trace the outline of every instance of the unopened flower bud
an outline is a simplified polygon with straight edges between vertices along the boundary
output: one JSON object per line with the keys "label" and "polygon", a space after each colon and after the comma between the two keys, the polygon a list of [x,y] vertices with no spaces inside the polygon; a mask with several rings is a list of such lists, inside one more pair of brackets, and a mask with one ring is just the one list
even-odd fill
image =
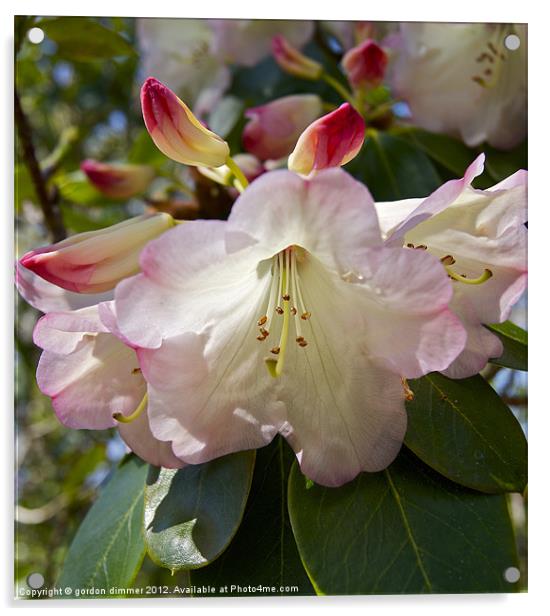
{"label": "unopened flower bud", "polygon": [[383,80],[388,60],[386,53],[377,43],[370,39],[349,50],[345,55],[342,61],[342,65],[351,84],[356,88],[367,86],[371,88],[378,86]]}
{"label": "unopened flower bud", "polygon": [[322,65],[312,59],[305,56],[289,43],[284,37],[279,35],[274,37],[272,41],[272,50],[276,61],[283,70],[288,73],[305,79],[316,80],[320,78],[323,71]]}
{"label": "unopened flower bud", "polygon": [[322,100],[316,95],[307,94],[286,96],[264,105],[249,109],[245,112],[245,116],[250,119],[243,132],[243,144],[246,150],[263,160],[278,159],[289,155],[295,146],[300,135],[307,126],[322,114]]}
{"label": "unopened flower bud", "polygon": [[186,105],[167,87],[153,77],[149,77],[142,86],[141,95],[142,112],[147,129],[157,147],[168,157],[180,163],[196,166],[201,165],[211,167],[217,167],[225,163],[229,155],[229,146],[223,139],[203,126]]}
{"label": "unopened flower bud", "polygon": [[108,197],[115,199],[125,199],[141,193],[145,191],[155,176],[155,172],[154,168],[148,165],[140,165],[113,163],[104,163],[90,159],[81,162],[81,168],[95,188]]}
{"label": "unopened flower bud", "polygon": [[175,225],[173,218],[164,212],[159,214],[139,216],[101,230],[78,234],[60,242],[27,253],[20,260],[21,265],[48,281],[67,290],[82,293],[99,293],[114,288],[119,281],[139,272],[139,254],[146,244]]}
{"label": "unopened flower bud", "polygon": [[302,175],[308,175],[312,172],[331,167],[342,166],[354,158],[361,149],[365,135],[365,123],[361,115],[348,103],[344,103],[337,109],[313,122],[301,135],[294,150],[288,159],[288,168],[293,171]]}

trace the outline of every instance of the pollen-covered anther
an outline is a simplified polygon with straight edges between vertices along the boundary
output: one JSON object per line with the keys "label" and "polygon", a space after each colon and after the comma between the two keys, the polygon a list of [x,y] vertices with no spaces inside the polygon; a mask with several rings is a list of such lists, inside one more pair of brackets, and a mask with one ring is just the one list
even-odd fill
{"label": "pollen-covered anther", "polygon": [[269,318],[265,315],[258,319],[257,325],[260,327],[264,325],[267,321],[268,319]]}
{"label": "pollen-covered anther", "polygon": [[427,250],[427,246],[422,244],[420,245],[418,245],[414,248],[416,249]]}
{"label": "pollen-covered anther", "polygon": [[260,333],[265,339],[268,335],[269,337],[269,331],[266,329],[262,327],[260,329]]}
{"label": "pollen-covered anther", "polygon": [[297,313],[297,310],[294,306],[292,307],[291,308],[291,313],[294,317]]}
{"label": "pollen-covered anther", "polygon": [[456,261],[452,255],[445,255],[447,256],[441,258],[440,260],[443,265],[448,266],[453,265]]}
{"label": "pollen-covered anther", "polygon": [[311,312],[307,311],[304,311],[300,316],[301,319],[304,320],[308,320],[311,316]]}
{"label": "pollen-covered anther", "polygon": [[290,295],[288,294],[284,294],[282,298],[285,301],[290,301]]}
{"label": "pollen-covered anther", "polygon": [[276,346],[277,347],[273,347],[270,351],[272,354],[277,355],[280,353],[280,347]]}
{"label": "pollen-covered anther", "polygon": [[407,379],[403,377],[402,376],[401,381],[406,402],[407,401],[411,401],[414,399],[415,395],[408,385]]}
{"label": "pollen-covered anther", "polygon": [[278,313],[276,314],[282,315],[284,312],[283,308],[279,306],[278,305],[275,309],[275,311]]}

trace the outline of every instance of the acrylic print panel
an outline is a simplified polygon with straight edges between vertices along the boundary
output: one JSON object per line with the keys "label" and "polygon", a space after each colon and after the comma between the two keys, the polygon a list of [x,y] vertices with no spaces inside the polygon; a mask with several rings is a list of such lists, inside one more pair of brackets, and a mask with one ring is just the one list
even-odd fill
{"label": "acrylic print panel", "polygon": [[15,72],[17,284],[16,362],[17,474],[15,597],[22,599],[287,596],[446,593],[512,593],[526,590],[526,361],[527,191],[526,92],[527,27],[521,24],[156,19],[19,16],[15,18]]}

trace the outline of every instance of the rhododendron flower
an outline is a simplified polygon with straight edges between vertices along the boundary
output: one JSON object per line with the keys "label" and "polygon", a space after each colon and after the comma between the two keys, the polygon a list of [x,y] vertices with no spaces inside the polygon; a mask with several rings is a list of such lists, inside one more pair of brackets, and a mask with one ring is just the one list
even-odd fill
{"label": "rhododendron flower", "polygon": [[313,122],[302,134],[299,138],[295,148],[289,157],[288,164],[289,169],[304,176],[308,176],[311,172],[343,165],[353,159],[359,152],[363,144],[365,136],[365,122],[361,115],[348,103],[344,103],[337,109]]}
{"label": "rhododendron flower", "polygon": [[137,20],[136,30],[142,65],[142,76],[155,75],[162,81],[171,85],[178,95],[190,105],[198,116],[202,117],[213,109],[221,99],[231,82],[230,72],[224,60],[215,53],[215,33],[207,20],[195,19],[180,19],[142,18]]}
{"label": "rhododendron flower", "polygon": [[307,181],[285,169],[266,173],[253,182],[235,203],[228,221],[198,221],[175,228],[147,245],[140,258],[142,273],[117,285],[115,296],[118,329],[127,342],[136,348],[141,370],[148,384],[150,428],[156,439],[171,441],[174,454],[187,463],[201,463],[234,451],[265,446],[280,432],[295,450],[304,473],[320,484],[337,487],[363,471],[377,471],[387,466],[399,451],[406,428],[405,399],[402,378],[414,378],[431,371],[445,369],[464,347],[465,333],[460,321],[447,307],[453,288],[440,261],[426,252],[383,246],[372,198],[365,187],[340,169],[329,169]]}
{"label": "rhododendron flower", "polygon": [[268,56],[271,50],[271,41],[274,36],[279,35],[284,36],[293,46],[301,47],[308,42],[314,32],[314,25],[312,21],[282,20],[232,20],[222,19],[218,20],[212,19],[209,23],[214,32],[214,47],[216,54],[227,62],[247,66],[253,66]]}
{"label": "rhododendron flower", "polygon": [[[118,426],[122,438],[133,451],[151,464],[173,468],[184,466],[183,462],[175,457],[168,443],[157,441],[150,432],[146,410],[139,407],[146,404],[146,384],[138,365],[135,351],[118,338],[112,304],[111,302],[71,311],[48,313],[39,320],[34,331],[34,342],[43,349],[37,370],[37,380],[40,390],[52,399],[52,404],[60,422],[70,428],[103,429]],[[123,421],[135,413],[136,417],[129,421]]]}
{"label": "rhododendron flower", "polygon": [[450,181],[426,199],[416,199],[376,204],[381,226],[390,244],[400,244],[424,248],[441,259],[452,279],[454,292],[451,307],[461,319],[468,333],[466,348],[444,373],[453,378],[464,378],[477,373],[485,366],[489,358],[498,358],[503,352],[502,342],[482,325],[504,322],[527,286],[527,270],[526,190],[527,172],[519,171],[502,182],[487,190],[474,190],[469,183],[483,171],[483,154],[468,169],[463,179]]}
{"label": "rhododendron flower", "polygon": [[174,219],[168,214],[161,213],[150,215],[142,215],[104,229],[77,234],[60,242],[28,252],[20,260],[21,266],[37,274],[44,279],[69,291],[80,293],[99,293],[114,288],[119,281],[138,272],[139,268],[138,256],[145,244],[175,225]]}
{"label": "rhododendron flower", "polygon": [[305,79],[316,80],[320,78],[323,72],[323,66],[319,63],[301,53],[282,36],[275,36],[272,42],[272,49],[275,60],[284,71],[295,76]]}
{"label": "rhododendron flower", "polygon": [[153,77],[149,77],[142,86],[141,93],[141,102],[144,121],[147,129],[156,146],[168,157],[180,163],[197,166],[219,167],[225,163],[229,155],[229,146],[224,140],[201,124],[191,111],[170,89]]}
{"label": "rhododendron flower", "polygon": [[[429,130],[457,135],[469,146],[475,146],[485,141],[498,148],[511,148],[520,143],[526,134],[527,104],[526,28],[522,26],[505,26],[490,24],[408,23],[401,25],[400,35],[391,37],[391,45],[396,48],[396,59],[392,75],[392,85],[396,95],[405,99],[410,106],[415,123]],[[504,43],[506,37],[512,30],[520,39],[520,48],[513,51],[507,49]]]}
{"label": "rhododendron flower", "polygon": [[121,164],[119,163],[104,163],[90,159],[81,162],[81,168],[88,178],[91,183],[101,192],[110,198],[121,199],[127,198],[145,191],[155,176],[155,172],[154,168],[148,165]]}
{"label": "rhododendron flower", "polygon": [[355,88],[368,87],[372,88],[380,84],[384,77],[388,59],[385,52],[375,41],[368,39],[357,46],[349,50],[343,58],[342,65],[350,82]]}
{"label": "rhododendron flower", "polygon": [[279,159],[289,155],[294,148],[301,133],[316,119],[323,114],[322,100],[316,95],[305,95],[293,95],[280,98],[264,105],[248,109],[244,115],[250,120],[243,130],[242,141],[246,150],[252,153],[262,160]]}

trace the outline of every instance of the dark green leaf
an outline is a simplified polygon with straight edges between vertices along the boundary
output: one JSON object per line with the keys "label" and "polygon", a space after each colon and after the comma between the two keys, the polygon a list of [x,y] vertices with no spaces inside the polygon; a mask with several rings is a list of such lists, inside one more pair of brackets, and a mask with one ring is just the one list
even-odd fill
{"label": "dark green leaf", "polygon": [[[219,589],[227,586],[227,590],[218,594],[236,596],[253,594],[270,595],[292,594],[307,595],[315,594],[300,560],[290,525],[286,504],[288,475],[295,456],[281,436],[270,445],[258,450],[252,486],[243,520],[235,537],[226,552],[209,567],[192,572],[191,580],[194,585],[209,585]],[[260,585],[268,587],[270,591],[253,593],[239,590],[237,586],[242,587],[250,585],[254,587]],[[299,590],[289,590],[293,585]],[[289,589],[280,592],[281,587]]]}
{"label": "dark green leaf", "polygon": [[297,465],[292,468],[289,489],[289,507],[292,526],[300,553],[310,576],[320,594],[366,594],[508,592],[516,590],[516,585],[505,582],[504,573],[508,567],[518,567],[514,538],[505,496],[484,494],[461,487],[445,479],[424,465],[409,452],[404,451],[386,471],[379,473],[363,473],[353,481],[337,489],[315,485],[308,490]]}
{"label": "dark green leaf", "polygon": [[526,371],[528,368],[527,332],[509,321],[499,324],[487,325],[487,328],[500,338],[504,346],[504,353],[498,358],[492,359],[491,363],[509,368]]}
{"label": "dark green leaf", "polygon": [[122,56],[135,55],[135,51],[129,42],[124,37],[89,18],[83,17],[61,17],[59,18],[48,18],[40,21],[39,26],[58,46],[58,54],[71,60],[87,61]]}
{"label": "dark green leaf", "polygon": [[433,373],[408,383],[416,397],[407,404],[408,426],[405,443],[424,462],[448,478],[465,486],[490,493],[524,491],[527,479],[527,443],[520,425],[511,411],[489,384],[479,375],[467,379],[457,380],[450,379],[437,373]]}
{"label": "dark green leaf", "polygon": [[477,153],[471,150],[459,140],[446,135],[431,133],[422,129],[411,127],[400,127],[394,134],[406,140],[427,154],[435,161],[450,171],[457,177],[462,177],[466,169],[473,161],[476,157]]}
{"label": "dark green leaf", "polygon": [[503,151],[497,150],[491,146],[485,145],[483,149],[486,155],[486,169],[495,181],[499,182],[511,175],[520,169],[527,169],[527,141],[525,141],[511,151]]}
{"label": "dark green leaf", "polygon": [[110,588],[117,586],[121,588],[129,587],[137,574],[145,553],[145,546],[142,532],[143,506],[143,498],[147,469],[147,465],[133,455],[127,457],[115,471],[84,519],[69,549],[57,586],[61,587],[105,589],[108,593]]}
{"label": "dark green leaf", "polygon": [[254,451],[246,451],[226,456],[201,465],[191,465],[179,470],[150,467],[145,495],[145,514],[144,518],[145,536],[148,554],[154,562],[173,571],[203,567],[217,558],[229,544],[238,528],[242,518],[251,483],[254,465]]}
{"label": "dark green leaf", "polygon": [[426,154],[403,139],[371,129],[367,131],[367,137],[361,153],[345,167],[351,174],[365,183],[376,201],[395,200],[427,196],[441,184],[441,180],[434,166]]}

